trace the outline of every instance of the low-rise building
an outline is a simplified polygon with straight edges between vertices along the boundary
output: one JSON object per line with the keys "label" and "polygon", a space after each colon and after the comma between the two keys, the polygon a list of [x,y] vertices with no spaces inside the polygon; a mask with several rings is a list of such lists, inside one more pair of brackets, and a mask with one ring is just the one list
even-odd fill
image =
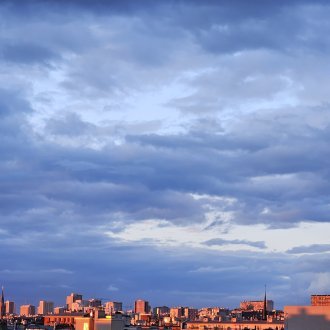
{"label": "low-rise building", "polygon": [[325,330],[330,329],[330,295],[311,295],[311,306],[284,306],[285,326],[285,330],[311,330],[309,329]]}
{"label": "low-rise building", "polygon": [[[252,310],[254,311],[263,310],[264,306],[264,301],[260,300],[261,301],[242,301],[240,304],[240,309],[245,310]],[[272,311],[274,308],[274,302],[271,300],[266,300],[266,310],[268,311]]]}
{"label": "low-rise building", "polygon": [[63,324],[75,327],[76,319],[80,317],[83,317],[83,313],[64,313],[62,314],[52,315],[48,315],[44,317],[44,325],[53,327],[56,325]]}
{"label": "low-rise building", "polygon": [[229,322],[227,321],[221,322],[212,321],[208,322],[194,321],[185,322],[183,325],[183,329],[194,330],[284,330],[284,321],[274,321],[270,322],[264,321],[239,321],[237,320]]}
{"label": "low-rise building", "polygon": [[99,317],[96,314],[95,317],[77,317],[75,320],[75,330],[123,330],[128,327],[129,327],[130,323],[130,317],[124,314],[118,313],[112,314],[114,315],[103,317]]}

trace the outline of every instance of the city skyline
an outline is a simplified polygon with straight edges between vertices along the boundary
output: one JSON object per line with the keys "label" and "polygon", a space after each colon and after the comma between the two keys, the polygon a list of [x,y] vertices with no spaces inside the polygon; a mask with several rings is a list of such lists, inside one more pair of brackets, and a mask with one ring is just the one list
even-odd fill
{"label": "city skyline", "polygon": [[238,301],[262,298],[265,282],[268,295],[280,310],[285,305],[308,304],[310,295],[326,293],[330,283],[330,217],[329,154],[330,148],[329,41],[326,37],[329,31],[330,4],[325,0],[263,1],[259,0],[207,1],[183,0],[62,1],[50,0],[14,1],[0,2],[1,31],[0,38],[0,236],[1,260],[0,279],[10,299],[19,303],[49,298],[57,304],[67,292],[81,292],[90,297],[112,297],[114,301],[131,302],[133,297],[141,297],[157,305],[212,306],[223,305],[233,308]]}
{"label": "city skyline", "polygon": [[[7,298],[2,290],[2,297],[4,297],[4,304],[0,304],[6,308],[6,303],[14,303],[15,309],[19,310],[21,306],[34,306],[36,311],[58,308],[63,308],[69,311],[76,309],[72,304],[76,300],[82,303],[81,307],[99,307],[97,306],[89,305],[84,306],[84,303],[91,303],[95,300],[99,300],[106,309],[108,303],[112,303],[111,313],[118,311],[132,311],[136,313],[147,313],[151,312],[153,308],[157,308],[166,306],[172,308],[178,307],[205,308],[215,307],[226,308],[230,308],[230,307],[223,304],[214,305],[214,306],[199,305],[195,306],[191,304],[180,304],[173,305],[164,303],[155,304],[144,297],[134,297],[129,301],[119,301],[112,298],[114,297],[97,297],[93,296],[87,297],[84,294],[73,292],[66,296],[62,296],[62,301],[56,301],[51,298],[53,297],[35,297],[36,300],[26,299],[21,303],[22,299],[19,299],[20,303]],[[243,300],[237,301],[236,306],[232,307],[231,308],[249,309],[255,302],[257,306],[263,306],[264,301],[260,295],[260,297],[254,296],[247,300]],[[267,310],[281,310],[275,307],[274,301],[267,298]],[[113,304],[116,304],[122,307],[119,309],[114,309]],[[142,304],[138,309],[136,307],[138,303]],[[142,311],[142,307],[147,306],[145,310]],[[263,299],[267,296],[263,295]],[[41,315],[45,313],[37,313]],[[71,297],[76,296],[76,298]]]}
{"label": "city skyline", "polygon": [[[191,305],[187,306],[182,305],[168,306],[164,304],[158,305],[151,305],[149,301],[136,297],[131,305],[123,304],[124,303],[104,298],[86,297],[80,293],[73,292],[63,298],[64,304],[55,305],[51,299],[42,299],[37,303],[30,302],[19,305],[12,301],[4,298],[4,292],[2,288],[1,303],[0,301],[1,313],[1,319],[6,316],[15,315],[38,315],[67,314],[81,312],[89,314],[93,310],[101,310],[110,315],[118,312],[123,313],[128,312],[134,314],[152,314],[160,312],[162,314],[168,314],[173,317],[180,317],[180,313],[184,313],[184,309],[191,309],[195,315],[188,318],[192,321],[196,316],[198,310],[209,309],[216,309],[231,310],[226,306],[200,306],[197,308]],[[274,301],[267,299],[265,294],[263,300],[256,300],[252,299],[248,300],[240,301],[234,309],[249,311],[262,311],[265,313],[275,311],[284,312],[274,308]],[[312,305],[320,305],[321,302],[328,307],[330,295],[311,295],[311,301]],[[22,312],[22,310],[27,311],[34,311],[32,312]],[[265,318],[264,314],[261,315]]]}

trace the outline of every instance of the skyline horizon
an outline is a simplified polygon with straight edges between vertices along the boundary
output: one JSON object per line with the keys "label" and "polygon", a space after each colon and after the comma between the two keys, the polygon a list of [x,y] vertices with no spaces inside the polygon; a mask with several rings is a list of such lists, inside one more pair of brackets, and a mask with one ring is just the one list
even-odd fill
{"label": "skyline horizon", "polygon": [[[247,301],[264,301],[264,295],[261,300],[256,297],[258,296],[242,298],[237,303],[236,307],[230,306],[226,306],[225,304],[221,304],[209,306],[204,306],[181,304],[159,304],[153,305],[151,300],[141,297],[139,297],[133,300],[127,301],[123,301],[119,299],[115,299],[98,296],[91,296],[87,298],[84,298],[84,294],[79,291],[71,291],[70,294],[80,294],[83,296],[83,300],[89,301],[95,299],[100,299],[103,305],[107,302],[119,302],[123,304],[123,311],[134,310],[134,301],[140,300],[147,301],[151,307],[151,309],[164,306],[171,307],[188,307],[202,309],[200,308],[212,307],[216,307],[234,309],[239,308],[239,303]],[[32,305],[37,308],[40,301],[54,302],[54,307],[65,307],[65,297],[69,296],[69,294],[63,297],[64,304],[59,304],[58,301],[44,297],[45,298],[38,299],[33,302],[27,298],[24,303],[17,304],[15,300],[6,298],[6,295],[4,295],[5,302],[8,301],[13,301],[16,308],[23,305]],[[274,307],[276,307],[276,301],[270,299],[267,294],[267,301],[271,301],[274,303]],[[275,310],[283,310],[285,306],[290,306],[285,304],[279,308],[275,308]],[[321,294],[314,294],[317,295],[330,295],[326,293]],[[311,298],[313,294],[308,298],[310,303]],[[307,304],[297,304],[303,306]]]}

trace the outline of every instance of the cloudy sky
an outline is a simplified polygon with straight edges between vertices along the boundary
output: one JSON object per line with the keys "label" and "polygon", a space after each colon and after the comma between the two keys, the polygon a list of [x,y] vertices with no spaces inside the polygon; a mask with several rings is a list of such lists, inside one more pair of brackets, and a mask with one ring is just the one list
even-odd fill
{"label": "cloudy sky", "polygon": [[0,216],[1,252],[0,279],[6,289],[6,297],[20,303],[36,303],[41,299],[53,300],[58,305],[63,305],[67,294],[78,292],[89,298],[122,301],[128,309],[136,298],[148,299],[152,305],[173,305],[237,307],[242,299],[262,299],[265,283],[277,309],[292,304],[308,304],[310,294],[329,293],[330,279],[330,92],[330,22],[330,6],[327,1],[264,1],[258,0],[188,1],[53,1],[2,1],[0,7]]}

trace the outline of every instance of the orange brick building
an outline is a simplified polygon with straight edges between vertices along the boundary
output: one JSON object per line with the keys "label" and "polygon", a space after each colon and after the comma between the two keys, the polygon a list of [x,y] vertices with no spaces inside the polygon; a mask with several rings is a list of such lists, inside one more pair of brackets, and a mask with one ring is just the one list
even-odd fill
{"label": "orange brick building", "polygon": [[330,295],[312,295],[311,298],[311,305],[314,306],[330,306]]}

